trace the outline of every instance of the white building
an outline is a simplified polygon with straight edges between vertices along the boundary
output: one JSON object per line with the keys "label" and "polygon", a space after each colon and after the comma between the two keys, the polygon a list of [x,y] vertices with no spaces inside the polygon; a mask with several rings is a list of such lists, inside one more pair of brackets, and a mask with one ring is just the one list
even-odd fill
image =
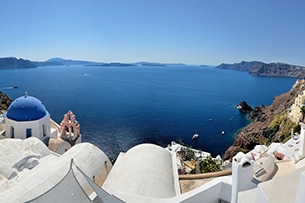
{"label": "white building", "polygon": [[298,95],[295,99],[294,103],[292,104],[291,109],[290,116],[291,120],[297,123],[301,121],[302,117],[301,107],[302,108],[304,106],[305,102],[305,90],[303,91],[299,94]]}
{"label": "white building", "polygon": [[41,101],[34,97],[26,95],[18,98],[9,106],[6,116],[6,138],[18,138],[23,139],[31,137],[36,137],[42,140],[45,136],[50,136],[50,115],[44,106]]}
{"label": "white building", "polygon": [[166,149],[152,144],[142,144],[134,147],[129,150],[124,154],[120,154],[103,187],[106,191],[119,197],[125,201],[132,202],[136,201],[134,197],[138,196],[142,198],[153,199],[159,198],[162,199],[173,198],[180,194],[179,187],[177,169],[171,153]]}
{"label": "white building", "polygon": [[[94,179],[96,185],[101,186],[107,177],[108,173],[111,169],[112,165],[107,157],[101,150],[89,143],[82,143],[74,146],[61,156],[50,151],[45,144],[35,137],[32,137],[24,140],[7,138],[0,140],[0,147],[1,151],[0,158],[0,202],[75,202],[92,202],[89,197],[93,190],[86,178]],[[71,164],[71,159],[74,162]]]}
{"label": "white building", "polygon": [[17,99],[13,102],[6,115],[6,136],[0,140],[0,202],[98,202],[153,202],[174,203],[178,202],[191,203],[201,202],[216,203],[261,203],[270,202],[283,203],[290,202],[301,203],[305,202],[304,188],[305,184],[305,125],[301,123],[301,133],[284,144],[274,143],[269,146],[258,146],[247,154],[239,153],[232,159],[232,175],[217,177],[194,189],[184,193],[180,190],[179,176],[177,170],[178,161],[176,155],[179,144],[173,143],[168,147],[164,148],[151,144],[141,144],[130,149],[125,153],[121,153],[113,166],[103,151],[89,143],[79,143],[74,145],[61,155],[57,151],[64,152],[53,146],[46,146],[44,137],[51,136],[57,132],[57,137],[49,138],[65,143],[58,135],[79,135],[79,124],[77,128],[67,125],[69,118],[64,117],[64,130],[52,122],[49,114],[39,100],[33,97],[25,96]]}
{"label": "white building", "polygon": [[5,123],[5,131],[4,138],[15,138],[24,139],[32,137],[35,137],[41,140],[53,151],[59,154],[62,154],[74,145],[81,142],[80,126],[76,120],[74,114],[70,111],[65,115],[63,120],[60,126],[51,119],[49,113],[44,106],[41,101],[34,97],[28,96],[26,92],[25,95],[14,100],[7,110],[6,114]]}

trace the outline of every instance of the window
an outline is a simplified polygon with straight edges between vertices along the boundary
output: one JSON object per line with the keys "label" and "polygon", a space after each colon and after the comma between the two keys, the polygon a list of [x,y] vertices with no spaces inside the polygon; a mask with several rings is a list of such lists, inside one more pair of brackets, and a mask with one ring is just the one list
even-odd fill
{"label": "window", "polygon": [[12,125],[10,128],[10,138],[14,138],[14,127]]}
{"label": "window", "polygon": [[245,164],[244,162],[242,166],[243,168],[248,167],[252,165],[248,162],[245,162]]}
{"label": "window", "polygon": [[32,129],[31,128],[27,128],[26,131],[26,138],[28,138],[32,136]]}
{"label": "window", "polygon": [[45,129],[45,125],[42,125],[43,133],[43,137],[47,136],[46,135]]}

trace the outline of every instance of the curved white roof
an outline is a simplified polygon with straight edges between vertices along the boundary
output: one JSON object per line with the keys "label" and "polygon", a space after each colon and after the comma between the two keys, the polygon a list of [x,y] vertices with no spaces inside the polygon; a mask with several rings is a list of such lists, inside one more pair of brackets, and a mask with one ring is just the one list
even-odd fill
{"label": "curved white roof", "polygon": [[116,195],[120,198],[120,194],[125,194],[137,196],[161,198],[167,198],[176,196],[173,164],[170,152],[165,149],[153,144],[141,144],[129,149],[125,155],[120,155],[112,169],[103,186],[104,189],[108,192]]}
{"label": "curved white roof", "polygon": [[[38,160],[43,157],[47,156],[51,154],[46,145],[36,138],[32,137],[24,140],[18,139],[4,139],[0,141],[0,180],[1,176],[7,179],[10,179],[15,177],[21,169],[21,165],[26,163],[30,159],[36,158]],[[1,193],[1,186],[0,191]]]}
{"label": "curved white roof", "polygon": [[[101,186],[106,178],[111,169],[112,165],[106,155],[97,147],[89,143],[81,143],[76,145],[71,148],[63,155],[58,155],[49,151],[47,147],[38,138],[32,137],[24,140],[14,139],[6,139],[0,140],[0,202],[25,202],[45,194],[62,181],[69,170],[71,161],[72,158],[73,161],[87,176],[91,178],[95,177],[95,183]],[[76,171],[75,174],[77,180],[87,194],[91,194],[92,190],[88,183],[80,173]],[[61,190],[51,194],[58,196],[72,195],[63,190]],[[78,187],[80,186],[68,182],[65,187]],[[10,175],[15,172],[16,175]],[[49,197],[52,198],[56,199],[56,197]]]}

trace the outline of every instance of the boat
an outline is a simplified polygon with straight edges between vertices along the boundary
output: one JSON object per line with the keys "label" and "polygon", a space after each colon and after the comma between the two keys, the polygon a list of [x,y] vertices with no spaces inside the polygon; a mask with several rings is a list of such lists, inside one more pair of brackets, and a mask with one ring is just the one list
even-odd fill
{"label": "boat", "polygon": [[212,120],[212,118],[209,118],[208,121],[211,122]]}
{"label": "boat", "polygon": [[192,138],[193,139],[197,139],[199,136],[199,134],[197,133],[195,133]]}
{"label": "boat", "polygon": [[222,135],[226,134],[225,133],[225,131],[222,131]]}

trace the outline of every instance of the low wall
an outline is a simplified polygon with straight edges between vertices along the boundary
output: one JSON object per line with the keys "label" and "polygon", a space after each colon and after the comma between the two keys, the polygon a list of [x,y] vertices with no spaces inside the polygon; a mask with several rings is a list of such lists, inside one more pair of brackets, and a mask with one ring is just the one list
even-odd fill
{"label": "low wall", "polygon": [[224,171],[215,172],[205,173],[195,174],[179,175],[179,179],[199,179],[212,178],[217,177],[230,175],[232,174],[232,170],[222,170]]}

